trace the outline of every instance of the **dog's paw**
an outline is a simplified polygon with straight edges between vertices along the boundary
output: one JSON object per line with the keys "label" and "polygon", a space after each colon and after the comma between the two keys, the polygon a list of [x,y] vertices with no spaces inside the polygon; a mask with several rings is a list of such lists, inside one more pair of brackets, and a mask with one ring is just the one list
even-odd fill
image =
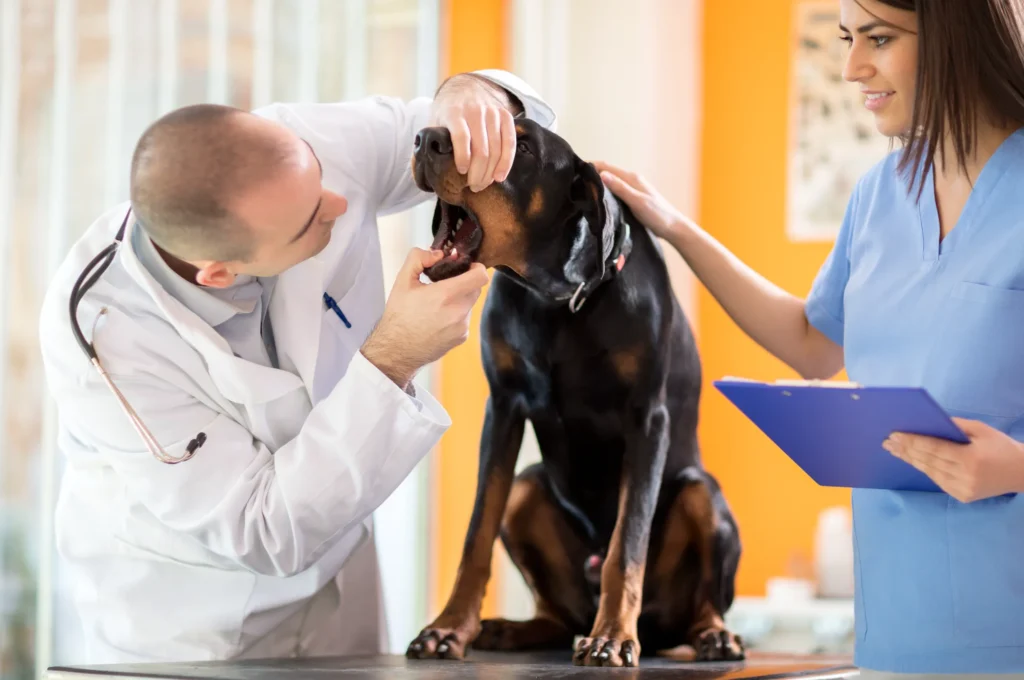
{"label": "dog's paw", "polygon": [[636,640],[630,637],[586,637],[581,639],[576,646],[573,658],[574,665],[588,666],[631,667],[639,665],[640,645]]}
{"label": "dog's paw", "polygon": [[544,648],[557,648],[572,642],[572,635],[563,625],[549,619],[538,618],[525,621],[512,621],[504,619],[491,619],[482,621],[480,633],[471,645],[476,649],[494,651],[515,651]]}
{"label": "dog's paw", "polygon": [[709,629],[698,635],[693,645],[696,652],[696,661],[726,661],[743,660],[745,656],[745,650],[741,637],[724,629]]}
{"label": "dog's paw", "polygon": [[480,630],[480,621],[472,620],[450,625],[445,625],[439,621],[424,629],[409,645],[406,652],[407,659],[443,659],[460,660],[465,658],[466,652],[470,644],[477,636]]}

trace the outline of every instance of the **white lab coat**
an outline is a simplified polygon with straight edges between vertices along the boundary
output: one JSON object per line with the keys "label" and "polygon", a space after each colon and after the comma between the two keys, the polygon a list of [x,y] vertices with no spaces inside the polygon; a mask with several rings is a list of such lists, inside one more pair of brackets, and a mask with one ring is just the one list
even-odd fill
{"label": "white lab coat", "polygon": [[[411,180],[409,162],[414,134],[428,123],[430,101],[374,97],[351,103],[274,105],[258,112],[289,127],[312,145],[324,168],[324,186],[348,198],[348,210],[338,221],[326,250],[280,275],[269,309],[281,370],[235,358],[222,337],[157,285],[135,256],[127,234],[113,263],[79,306],[78,321],[118,386],[165,449],[176,456],[199,431],[208,437],[193,459],[175,466],[154,460],[73,339],[68,314],[69,290],[88,261],[111,241],[129,205],[119,205],[98,219],[74,246],[47,293],[41,317],[41,342],[47,380],[59,411],[59,448],[67,459],[55,517],[58,551],[74,580],[74,606],[83,625],[88,657],[68,662],[101,663],[377,653],[386,650],[385,625],[372,531],[372,514],[432,448],[451,423],[444,409],[422,388],[411,398],[357,352],[382,312],[385,300],[376,216],[405,209],[429,198]],[[531,117],[552,128],[555,115],[527,84],[502,70],[478,72],[517,94]],[[321,301],[324,290],[332,294],[353,326],[349,330]],[[306,396],[292,408],[266,408],[274,400],[296,389]]]}

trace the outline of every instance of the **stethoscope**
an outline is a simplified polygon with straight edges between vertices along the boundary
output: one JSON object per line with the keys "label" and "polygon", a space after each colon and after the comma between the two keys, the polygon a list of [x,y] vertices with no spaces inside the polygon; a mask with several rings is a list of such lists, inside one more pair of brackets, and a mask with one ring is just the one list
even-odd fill
{"label": "stethoscope", "polygon": [[[122,242],[131,208],[129,208],[119,229],[115,236],[114,241],[93,258],[83,270],[76,281],[70,296],[69,310],[72,330],[79,345],[113,394],[153,456],[162,463],[175,464],[189,460],[206,441],[206,433],[200,432],[187,445],[185,454],[180,457],[174,457],[167,454],[114,383],[102,365],[92,344],[85,339],[77,319],[77,309],[80,301],[109,266]],[[100,311],[101,315],[106,312],[105,308]]]}

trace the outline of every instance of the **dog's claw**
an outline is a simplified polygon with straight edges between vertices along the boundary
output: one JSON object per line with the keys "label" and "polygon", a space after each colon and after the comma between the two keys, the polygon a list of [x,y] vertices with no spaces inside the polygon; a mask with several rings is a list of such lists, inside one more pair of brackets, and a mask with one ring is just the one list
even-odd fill
{"label": "dog's claw", "polygon": [[698,636],[697,643],[694,647],[696,651],[696,661],[733,661],[745,659],[745,650],[741,638],[724,629],[711,629],[705,631]]}
{"label": "dog's claw", "polygon": [[472,625],[465,625],[430,627],[426,628],[410,644],[407,649],[406,656],[411,659],[431,659],[429,658],[460,660],[464,657],[469,641],[478,633],[478,624]]}
{"label": "dog's claw", "polygon": [[576,647],[573,657],[573,664],[578,665],[619,667],[624,666],[635,666],[637,657],[636,650],[638,646],[633,639],[627,639],[623,640],[618,637],[594,637],[590,638],[582,638]]}

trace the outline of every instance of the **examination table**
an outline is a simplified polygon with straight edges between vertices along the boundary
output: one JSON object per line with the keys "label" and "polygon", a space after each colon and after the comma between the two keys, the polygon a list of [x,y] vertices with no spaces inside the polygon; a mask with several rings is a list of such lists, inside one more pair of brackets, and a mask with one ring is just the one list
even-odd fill
{"label": "examination table", "polygon": [[53,667],[45,676],[47,680],[106,680],[110,678],[166,680],[327,680],[331,679],[404,680],[440,680],[446,678],[493,680],[514,680],[529,678],[572,680],[599,678],[722,680],[764,678],[800,678],[804,680],[830,680],[856,677],[857,671],[847,658],[839,657],[793,656],[751,653],[745,662],[681,663],[658,659],[642,659],[639,668],[593,668],[573,666],[568,652],[550,652],[525,654],[487,653],[473,650],[465,661],[408,661],[402,656],[332,659],[328,658],[261,661],[218,662],[77,667]]}

